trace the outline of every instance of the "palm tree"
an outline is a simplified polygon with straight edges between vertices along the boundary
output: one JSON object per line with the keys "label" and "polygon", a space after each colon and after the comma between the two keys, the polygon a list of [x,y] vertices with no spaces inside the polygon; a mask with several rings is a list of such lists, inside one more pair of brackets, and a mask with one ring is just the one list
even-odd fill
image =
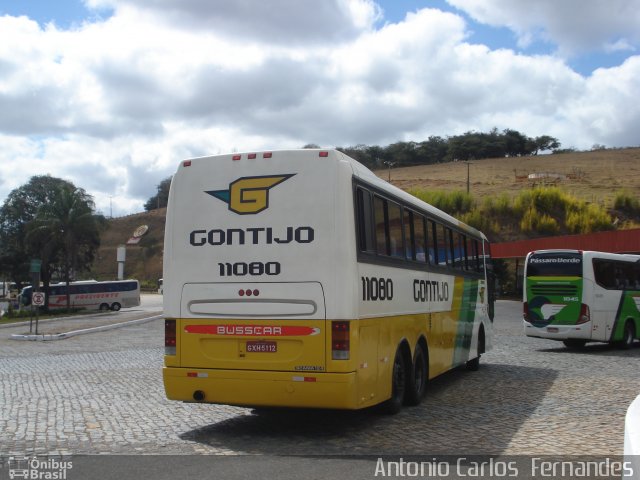
{"label": "palm tree", "polygon": [[[102,217],[94,214],[94,203],[92,197],[82,189],[66,185],[62,185],[57,190],[49,203],[41,205],[30,225],[28,239],[42,243],[43,239],[49,251],[59,250],[61,254],[61,268],[68,292],[72,273],[84,268],[91,262],[94,253],[99,245],[99,228],[102,222]],[[67,309],[70,309],[70,298],[67,293]]]}

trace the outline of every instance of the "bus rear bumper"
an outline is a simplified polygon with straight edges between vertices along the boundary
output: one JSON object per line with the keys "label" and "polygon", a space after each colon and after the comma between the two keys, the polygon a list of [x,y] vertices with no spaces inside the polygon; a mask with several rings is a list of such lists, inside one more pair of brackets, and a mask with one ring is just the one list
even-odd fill
{"label": "bus rear bumper", "polygon": [[167,399],[188,402],[198,402],[254,407],[294,407],[311,408],[354,409],[370,406],[357,401],[355,372],[347,373],[290,372],[198,369],[191,368],[163,367],[163,378]]}
{"label": "bus rear bumper", "polygon": [[542,327],[537,327],[525,320],[523,323],[526,336],[549,339],[558,340],[572,339],[591,340],[592,321],[578,325],[549,325]]}

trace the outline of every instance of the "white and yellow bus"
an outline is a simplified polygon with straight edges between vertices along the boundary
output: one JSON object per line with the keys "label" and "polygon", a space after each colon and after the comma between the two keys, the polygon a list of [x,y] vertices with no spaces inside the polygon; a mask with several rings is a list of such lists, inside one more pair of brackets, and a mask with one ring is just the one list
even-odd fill
{"label": "white and yellow bus", "polygon": [[383,403],[389,412],[398,411],[402,404],[418,404],[423,397],[428,380],[462,364],[477,370],[481,354],[490,348],[493,336],[487,269],[490,260],[488,239],[480,232],[378,178],[371,171],[339,151],[311,149],[222,155],[182,161],[171,184],[165,232],[164,271],[165,352],[164,383],[168,399],[248,406],[270,406],[357,409]]}

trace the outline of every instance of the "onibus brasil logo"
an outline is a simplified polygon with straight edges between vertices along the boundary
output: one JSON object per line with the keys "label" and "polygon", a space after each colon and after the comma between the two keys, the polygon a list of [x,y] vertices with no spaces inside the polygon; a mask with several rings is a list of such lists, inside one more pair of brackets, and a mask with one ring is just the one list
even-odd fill
{"label": "onibus brasil logo", "polygon": [[296,174],[283,174],[272,176],[264,176],[242,177],[229,184],[229,190],[222,190],[206,191],[206,193],[227,203],[229,210],[241,215],[248,214],[256,214],[265,210],[269,207],[269,190],[279,184],[294,176]]}

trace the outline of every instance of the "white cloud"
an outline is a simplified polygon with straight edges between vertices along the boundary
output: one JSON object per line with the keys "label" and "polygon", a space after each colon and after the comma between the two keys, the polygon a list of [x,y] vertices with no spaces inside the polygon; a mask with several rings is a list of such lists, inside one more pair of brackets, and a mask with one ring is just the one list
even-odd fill
{"label": "white cloud", "polygon": [[565,56],[575,55],[595,50],[610,52],[620,50],[636,51],[640,43],[640,10],[637,0],[534,0],[446,0],[449,4],[468,13],[476,21],[497,27],[506,27],[514,31],[518,36],[521,46],[526,46],[535,40],[542,40],[557,45],[560,53]]}
{"label": "white cloud", "polygon": [[155,22],[159,21],[167,25],[178,25],[183,29],[213,31],[222,36],[233,38],[235,42],[258,41],[279,44],[288,44],[295,42],[325,44],[329,42],[340,42],[357,37],[363,29],[370,28],[380,16],[380,10],[372,0],[273,0],[265,1],[243,0],[86,0],[87,6],[95,8],[113,8],[117,13],[122,12],[138,11]]}
{"label": "white cloud", "polygon": [[[632,57],[619,67],[599,70],[585,78],[553,56],[529,56],[468,43],[468,27],[461,16],[429,8],[408,15],[403,22],[373,28],[379,9],[368,0],[233,2],[146,0],[91,0],[91,6],[113,6],[114,14],[105,20],[61,30],[52,25],[42,28],[26,17],[0,16],[0,200],[35,174],[49,173],[72,181],[94,195],[99,209],[107,214],[111,202],[115,215],[138,210],[183,158],[234,151],[301,147],[308,142],[329,146],[348,146],[360,143],[384,145],[400,140],[422,140],[431,135],[447,136],[467,131],[512,128],[531,136],[550,134],[568,146],[588,148],[597,143],[615,147],[638,144],[640,57]],[[621,34],[619,41],[634,41]]]}

